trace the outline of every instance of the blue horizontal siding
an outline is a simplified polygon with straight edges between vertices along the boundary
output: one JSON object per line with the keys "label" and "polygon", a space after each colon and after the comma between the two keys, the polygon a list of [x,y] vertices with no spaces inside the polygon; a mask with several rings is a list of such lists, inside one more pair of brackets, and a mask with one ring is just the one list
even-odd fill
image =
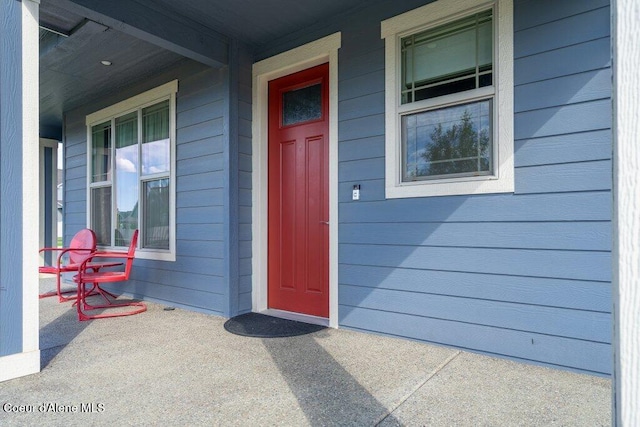
{"label": "blue horizontal siding", "polygon": [[535,194],[514,196],[488,195],[472,197],[458,196],[435,198],[419,198],[385,201],[340,203],[340,222],[388,222],[392,223],[405,222],[506,222],[551,221],[610,221],[612,201],[610,192],[584,192],[578,193]]}
{"label": "blue horizontal siding", "polygon": [[180,217],[180,221],[183,222],[192,224],[203,223],[207,224],[214,223],[223,223],[224,219],[223,215],[224,213],[224,206],[208,206],[204,207],[184,208],[177,209],[177,216]]}
{"label": "blue horizontal siding", "polygon": [[[540,81],[515,87],[515,112],[554,107],[577,103],[610,98],[611,94],[611,72],[608,68]],[[544,92],[543,98],[537,95]]]}
{"label": "blue horizontal siding", "polygon": [[189,191],[183,191],[177,194],[177,200],[176,204],[177,208],[199,207],[210,206],[218,206],[223,205],[223,189],[219,188],[211,189]]}
{"label": "blue horizontal siding", "polygon": [[520,194],[533,193],[546,193],[567,192],[588,191],[611,190],[612,182],[612,165],[610,160],[582,162],[525,167],[517,169],[515,177],[516,193]]}
{"label": "blue horizontal siding", "polygon": [[85,202],[86,196],[86,190],[84,189],[77,189],[73,190],[65,190],[64,195],[65,199],[65,203],[68,202],[75,202],[80,201]]}
{"label": "blue horizontal siding", "polygon": [[[514,38],[514,49],[518,57],[527,56],[534,54],[598,39],[609,36],[610,11],[608,7],[602,7],[597,9],[555,20],[517,32]],[[572,31],[567,31],[568,27]]]}
{"label": "blue horizontal siding", "polygon": [[379,157],[383,157],[385,153],[385,140],[383,135],[348,141],[341,141],[339,147],[339,157],[340,161],[345,161]]}
{"label": "blue horizontal siding", "polygon": [[213,102],[201,105],[190,109],[180,108],[177,114],[177,121],[181,123],[181,126],[185,128],[207,122],[207,121],[213,117],[221,117],[224,113],[224,102],[220,99],[211,101]]}
{"label": "blue horizontal siding", "polygon": [[136,258],[131,281],[117,289],[136,296],[211,313],[224,314],[227,304],[224,264],[223,213],[225,208],[223,194],[225,172],[221,154],[228,141],[223,120],[225,105],[224,79],[226,74],[185,60],[173,69],[161,72],[141,85],[135,85],[115,96],[101,99],[66,114],[65,153],[68,159],[65,186],[65,193],[72,201],[66,205],[65,219],[68,239],[79,228],[86,226],[86,131],[84,121],[87,114],[128,98],[177,77],[179,86],[176,103],[176,262],[167,262]]}
{"label": "blue horizontal siding", "polygon": [[343,243],[459,247],[494,248],[543,249],[607,251],[611,251],[611,226],[608,221],[596,222],[524,222],[502,223],[493,222],[481,223],[474,222],[464,223],[427,223],[429,222],[387,224],[373,223],[341,224],[339,228],[340,241]]}
{"label": "blue horizontal siding", "polygon": [[223,156],[217,153],[216,154],[202,155],[196,157],[178,161],[178,168],[185,170],[182,176],[205,173],[211,171],[224,170],[223,160]]}
{"label": "blue horizontal siding", "polygon": [[339,55],[339,61],[340,67],[344,69],[341,72],[342,81],[349,81],[349,79],[364,75],[370,72],[384,70],[385,66],[384,61],[384,48],[381,44],[380,48],[372,50],[365,50],[361,53],[349,56],[345,55]]}
{"label": "blue horizontal siding", "polygon": [[[137,266],[132,273],[132,279],[143,282],[179,288],[185,288],[186,291],[191,290],[196,290],[202,292],[209,292],[217,294],[223,294],[225,290],[225,282],[222,277],[210,274],[200,274],[169,270],[163,270],[141,266]],[[188,287],[183,286],[188,283]]]}
{"label": "blue horizontal siding", "polygon": [[240,241],[251,241],[252,239],[252,226],[250,222],[241,222],[239,226],[239,233],[238,233]]}
{"label": "blue horizontal siding", "polygon": [[384,178],[384,166],[385,158],[372,158],[370,159],[354,160],[346,162],[340,162],[339,167],[339,181],[367,180]]}
{"label": "blue horizontal siding", "polygon": [[367,74],[358,75],[348,79],[342,79],[339,81],[338,88],[341,100],[351,99],[370,95],[372,86],[384,89],[385,74],[383,69],[374,71],[368,70]]}
{"label": "blue horizontal siding", "polygon": [[516,32],[548,23],[560,20],[564,18],[574,16],[600,8],[609,6],[609,0],[588,0],[574,1],[540,0],[516,0],[514,10],[514,27]]}
{"label": "blue horizontal siding", "polygon": [[[71,169],[79,167],[85,167],[87,159],[86,160],[86,155],[75,155],[77,156],[72,156],[64,158],[64,167],[67,169]],[[62,167],[62,164],[57,166]]]}
{"label": "blue horizontal siding", "polygon": [[384,115],[380,113],[379,115],[367,116],[341,121],[338,131],[338,136],[340,141],[366,138],[384,135],[385,128]]}
{"label": "blue horizontal siding", "polygon": [[554,278],[581,280],[611,281],[611,257],[609,252],[583,251],[539,250],[483,248],[433,247],[387,245],[341,244],[339,259],[341,263],[348,264],[421,269],[478,273],[513,275],[531,277]]}
{"label": "blue horizontal siding", "polygon": [[183,175],[176,178],[181,191],[187,191],[202,190],[220,188],[224,188],[225,173],[222,171],[215,171],[192,175]]}
{"label": "blue horizontal siding", "polygon": [[519,113],[515,114],[515,138],[519,139],[572,133],[606,129],[611,128],[611,103],[610,99],[570,105]]}
{"label": "blue horizontal siding", "polygon": [[[414,7],[407,3],[381,2],[303,34],[303,38],[315,39],[340,29],[343,43],[339,51],[338,88],[339,313],[340,326],[428,341],[515,358],[599,373],[610,372],[611,186],[611,73],[608,0],[594,0],[557,2],[549,0],[515,0],[514,5],[514,134],[515,192],[510,194],[396,199],[385,198],[385,57],[379,22]],[[264,57],[296,46],[293,41],[266,47]],[[351,188],[358,183],[361,187],[360,201],[351,200]]]}
{"label": "blue horizontal siding", "polygon": [[611,342],[611,327],[608,313],[596,313],[577,310],[493,301],[392,290],[361,287],[343,285],[340,290],[339,300],[341,306],[391,312],[466,323],[503,328],[525,332],[530,332],[607,343]]}
{"label": "blue horizontal siding", "polygon": [[222,135],[224,124],[222,118],[215,118],[217,119],[212,119],[185,127],[177,129],[177,140],[186,142],[199,141],[205,138],[209,138],[215,136]]}
{"label": "blue horizontal siding", "polygon": [[[281,51],[340,29],[342,34],[338,73],[339,289],[339,323],[343,327],[416,339],[540,363],[605,374],[610,371],[611,187],[611,100],[608,2],[599,0],[554,2],[549,0],[515,0],[515,193],[507,194],[401,199],[384,198],[385,161],[384,46],[378,22],[425,2],[380,2],[308,30],[301,39],[293,37],[262,49],[261,56]],[[138,259],[130,292],[211,312],[226,313],[232,300],[240,313],[251,310],[252,259],[251,232],[251,57],[240,48],[237,88],[227,86],[226,70],[191,70],[181,79],[178,97],[177,194],[177,261],[169,263]],[[84,220],[86,133],[82,114],[70,114],[67,125],[71,172],[66,191],[74,198],[68,218],[74,224]],[[230,91],[237,97],[237,117],[224,117]],[[361,201],[351,201],[351,186],[361,184]],[[229,148],[228,123],[236,134],[237,147]],[[230,180],[225,169],[229,163],[238,169]],[[238,214],[226,223],[230,211]]]}
{"label": "blue horizontal siding", "polygon": [[223,257],[225,243],[222,241],[209,241],[187,240],[177,240],[176,244],[177,252],[181,254],[181,256],[189,256],[200,257],[205,254],[212,257],[219,258]]}
{"label": "blue horizontal siding", "polygon": [[515,167],[548,164],[566,163],[597,160],[606,160],[611,158],[612,150],[611,146],[612,136],[611,129],[596,131],[591,131],[565,135],[536,138],[528,138],[515,141]]}
{"label": "blue horizontal siding", "polygon": [[180,144],[177,148],[177,160],[179,161],[196,157],[203,155],[208,155],[222,153],[226,142],[223,136],[213,136],[215,137],[206,138],[186,143]]}
{"label": "blue horizontal siding", "polygon": [[143,298],[173,306],[179,306],[218,315],[222,315],[225,304],[225,295],[213,293],[209,291],[204,292],[192,289],[164,285],[153,282],[148,282],[141,280],[137,280],[134,285],[127,289],[128,293],[137,298]]}
{"label": "blue horizontal siding", "polygon": [[459,348],[515,358],[602,374],[609,374],[612,361],[611,345],[607,344],[506,329],[425,317],[363,308],[351,308],[340,306],[340,323],[343,327],[367,331],[371,331],[374,324],[376,328],[376,332],[451,346]]}
{"label": "blue horizontal siding", "polygon": [[186,240],[212,240],[223,241],[223,234],[224,224],[191,224],[183,223],[177,225],[177,235]]}
{"label": "blue horizontal siding", "polygon": [[516,85],[524,84],[554,78],[610,67],[611,63],[610,52],[610,39],[608,37],[591,41],[517,59],[514,62],[514,80]]}
{"label": "blue horizontal siding", "polygon": [[339,279],[341,284],[365,287],[406,291],[413,293],[422,293],[526,304],[591,311],[610,312],[612,306],[610,282],[583,281],[562,279],[470,273],[451,271],[412,269],[393,267],[379,267],[348,264],[340,264]]}
{"label": "blue horizontal siding", "polygon": [[367,116],[379,115],[384,114],[384,99],[385,95],[384,92],[378,92],[376,93],[370,94],[354,98],[344,100],[339,104],[340,112],[340,116],[341,120],[347,120]]}
{"label": "blue horizontal siding", "polygon": [[352,181],[339,182],[339,193],[338,198],[340,203],[352,201],[352,193],[353,185],[360,185],[360,198],[358,203],[362,203],[374,201],[381,201],[385,200],[385,183],[384,179],[365,180],[359,179]]}

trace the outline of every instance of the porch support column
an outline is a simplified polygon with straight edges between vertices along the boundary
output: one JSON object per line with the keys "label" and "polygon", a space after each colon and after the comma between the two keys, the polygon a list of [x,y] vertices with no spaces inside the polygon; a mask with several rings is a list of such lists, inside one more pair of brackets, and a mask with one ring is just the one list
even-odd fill
{"label": "porch support column", "polygon": [[38,44],[39,40],[38,21],[39,0],[0,0],[0,382],[40,371],[37,256],[38,250],[38,160],[39,138],[38,132],[39,112],[38,77],[39,57]]}
{"label": "porch support column", "polygon": [[619,426],[640,426],[640,119],[640,73],[640,35],[636,29],[640,19],[640,4],[635,0],[614,0],[612,4],[613,56],[614,89],[613,98],[614,181],[613,280],[614,324],[614,366],[613,424]]}

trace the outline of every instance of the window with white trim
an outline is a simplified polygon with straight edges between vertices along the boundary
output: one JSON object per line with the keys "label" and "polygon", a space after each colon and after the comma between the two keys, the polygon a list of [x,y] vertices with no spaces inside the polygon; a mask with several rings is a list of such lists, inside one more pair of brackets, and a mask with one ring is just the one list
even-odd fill
{"label": "window with white trim", "polygon": [[99,246],[103,248],[119,248],[128,247],[134,230],[140,230],[137,256],[150,259],[175,260],[175,103],[178,81],[174,81],[89,115],[86,120],[88,136],[88,224],[96,233]]}
{"label": "window with white trim", "polygon": [[512,0],[497,0],[480,4],[473,0],[440,0],[382,22],[382,36],[385,40],[386,58],[386,192],[387,198],[438,196],[444,195],[513,192],[513,21]]}

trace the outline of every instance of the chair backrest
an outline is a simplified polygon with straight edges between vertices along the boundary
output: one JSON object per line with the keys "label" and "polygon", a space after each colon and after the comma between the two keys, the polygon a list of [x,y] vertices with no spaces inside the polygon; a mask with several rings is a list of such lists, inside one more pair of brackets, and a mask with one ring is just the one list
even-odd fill
{"label": "chair backrest", "polygon": [[[92,252],[95,252],[97,247],[97,240],[96,235],[92,229],[82,229],[74,235],[68,247],[72,249],[74,248],[91,249]],[[74,251],[72,250],[68,252],[69,256],[69,262],[72,264],[80,264],[89,257],[90,257],[92,253],[88,251]]]}
{"label": "chair backrest", "polygon": [[125,280],[128,280],[131,272],[132,266],[138,239],[139,230],[136,229],[132,235],[130,245],[127,253],[129,258],[127,260],[125,264]]}

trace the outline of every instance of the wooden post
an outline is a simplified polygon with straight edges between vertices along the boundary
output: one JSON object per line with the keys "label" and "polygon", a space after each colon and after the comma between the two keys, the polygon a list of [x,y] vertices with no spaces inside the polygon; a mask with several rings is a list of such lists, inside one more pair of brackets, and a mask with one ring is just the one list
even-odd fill
{"label": "wooden post", "polygon": [[619,426],[640,426],[640,103],[640,34],[637,29],[640,22],[640,3],[636,0],[612,0],[613,92],[614,190],[613,270],[614,334],[614,361],[613,424]]}

